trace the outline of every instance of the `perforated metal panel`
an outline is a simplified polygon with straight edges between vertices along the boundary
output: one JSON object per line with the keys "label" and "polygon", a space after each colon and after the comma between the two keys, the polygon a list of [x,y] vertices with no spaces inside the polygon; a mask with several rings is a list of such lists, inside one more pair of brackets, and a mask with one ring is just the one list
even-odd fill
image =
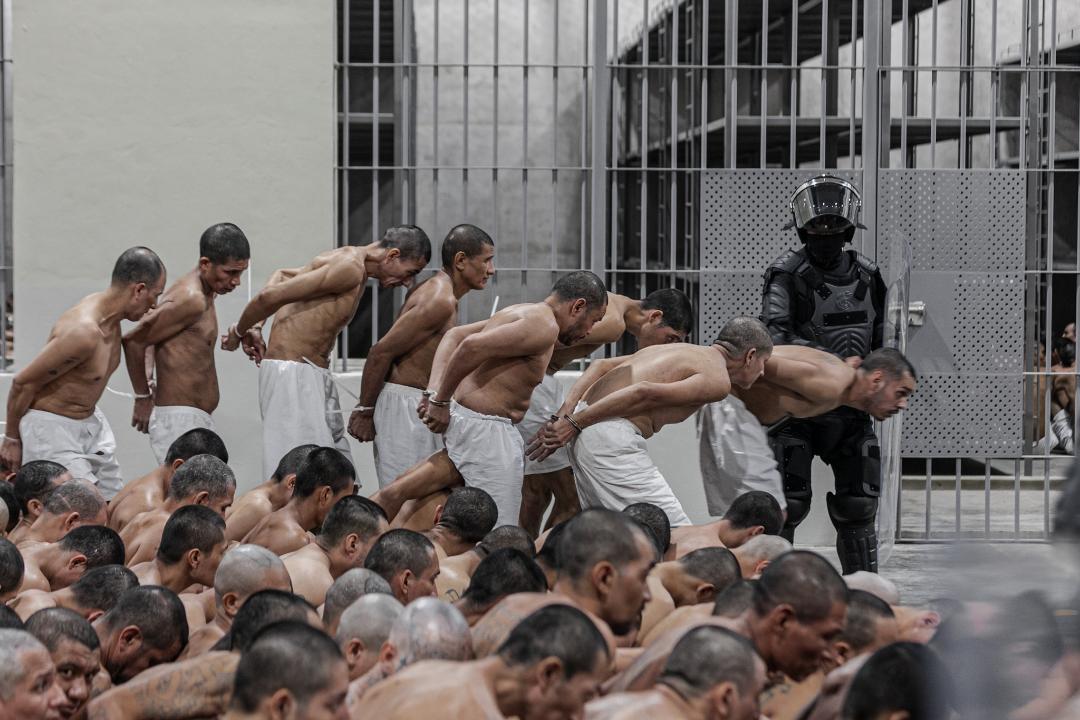
{"label": "perforated metal panel", "polygon": [[[795,231],[782,229],[790,219],[789,199],[800,183],[822,173],[818,170],[763,169],[710,170],[703,173],[701,205],[701,307],[699,313],[699,338],[707,340],[715,337],[723,323],[737,315],[759,315],[761,310],[762,277],[766,268],[785,251],[800,246]],[[831,173],[861,186],[861,171],[838,170]]]}
{"label": "perforated metal panel", "polygon": [[950,171],[882,170],[879,176],[879,257],[888,258],[890,244],[907,241],[911,247],[911,300],[926,302],[926,324],[908,329],[907,354],[919,372],[918,385],[904,420],[901,450],[906,456],[951,457],[970,455],[1012,455],[1022,453],[1023,361],[1024,251],[1025,188],[1023,174],[1016,171]]}

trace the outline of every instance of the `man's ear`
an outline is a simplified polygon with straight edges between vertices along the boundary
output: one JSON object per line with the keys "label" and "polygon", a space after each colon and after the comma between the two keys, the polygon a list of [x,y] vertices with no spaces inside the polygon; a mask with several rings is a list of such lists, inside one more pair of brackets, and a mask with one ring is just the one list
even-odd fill
{"label": "man's ear", "polygon": [[716,591],[714,584],[702,582],[697,585],[695,589],[695,601],[697,604],[715,601]]}
{"label": "man's ear", "polygon": [[227,616],[231,618],[235,616],[239,610],[241,604],[238,593],[229,591],[222,596],[222,606]]}
{"label": "man's ear", "polygon": [[570,316],[576,316],[585,312],[587,305],[585,298],[578,298],[571,303],[570,310]]}
{"label": "man's ear", "polygon": [[602,598],[610,594],[612,586],[617,576],[617,572],[613,565],[607,561],[602,561],[595,564],[590,572],[590,577],[597,592]]}
{"label": "man's ear", "polygon": [[764,526],[760,525],[756,525],[747,529],[747,539],[760,535],[764,533]]}
{"label": "man's ear", "polygon": [[394,578],[395,583],[399,586],[402,597],[408,597],[408,590],[414,579],[414,576],[410,569],[405,569]]}
{"label": "man's ear", "polygon": [[170,466],[173,473],[174,473],[184,464],[185,460],[181,458],[178,458],[172,462]]}
{"label": "man's ear", "polygon": [[759,577],[764,571],[771,563],[771,560],[767,559],[763,559],[758,561],[755,565],[753,569],[754,577]]}
{"label": "man's ear", "polygon": [[466,253],[463,251],[458,251],[455,255],[452,262],[452,266],[459,271],[463,271],[465,263],[468,259]]}
{"label": "man's ear", "polygon": [[785,603],[781,603],[774,607],[766,616],[770,626],[778,632],[785,632],[789,629],[788,626],[795,621],[795,616],[793,607],[789,604]]}
{"label": "man's ear", "polygon": [[365,646],[361,640],[357,638],[353,638],[346,643],[343,654],[344,654],[348,667],[351,669],[356,665],[365,650]]}
{"label": "man's ear", "polygon": [[286,476],[282,482],[289,488],[290,495],[294,492],[295,488],[296,480],[296,473],[291,473]]}
{"label": "man's ear", "polygon": [[320,505],[327,505],[332,501],[334,494],[333,488],[327,485],[318,488],[317,492],[318,494],[318,500]]}
{"label": "man's ear", "polygon": [[43,510],[43,504],[40,500],[32,498],[27,501],[28,515],[31,515],[35,517],[39,516]]}
{"label": "man's ear", "polygon": [[737,702],[738,697],[734,684],[729,681],[725,681],[714,686],[708,692],[708,696],[710,703],[716,711],[716,716],[722,718],[732,717],[733,713],[733,709]]}
{"label": "man's ear", "polygon": [[141,630],[136,626],[130,625],[123,628],[120,632],[118,636],[121,644],[127,646],[142,645],[142,637]]}
{"label": "man's ear", "polygon": [[384,641],[379,651],[378,660],[378,664],[381,669],[384,676],[392,675],[397,670],[398,656],[398,651],[396,647],[388,641]]}
{"label": "man's ear", "polygon": [[390,248],[387,252],[384,259],[388,261],[397,258],[399,258],[401,254],[399,248]]}
{"label": "man's ear", "polygon": [[441,519],[445,505],[443,504],[438,504],[436,507],[433,518],[433,525],[438,525]]}
{"label": "man's ear", "polygon": [[658,309],[653,309],[651,310],[647,310],[645,315],[647,323],[654,326],[659,326],[663,319],[663,312]]}
{"label": "man's ear", "polygon": [[855,654],[853,648],[848,642],[841,640],[833,642],[833,652],[837,657],[841,665],[842,665],[849,661]]}
{"label": "man's ear", "polygon": [[68,533],[77,526],[81,517],[77,511],[73,511],[64,516],[61,527],[64,534]]}
{"label": "man's ear", "polygon": [[85,555],[78,553],[76,553],[69,558],[66,564],[68,570],[74,571],[80,569],[85,572],[87,564],[87,559]]}
{"label": "man's ear", "polygon": [[274,720],[283,720],[294,716],[295,705],[295,701],[288,689],[282,688],[272,694],[268,703],[268,716]]}
{"label": "man's ear", "polygon": [[193,499],[193,504],[206,506],[209,505],[209,491],[200,491],[196,493]]}
{"label": "man's ear", "polygon": [[562,662],[558,657],[550,656],[539,661],[535,667],[535,673],[537,684],[542,692],[545,692],[558,683],[564,674],[564,667]]}
{"label": "man's ear", "polygon": [[747,366],[751,364],[756,358],[757,354],[757,348],[751,348],[746,351],[744,358],[744,362]]}
{"label": "man's ear", "polygon": [[186,553],[186,557],[185,559],[189,570],[194,571],[199,567],[202,559],[202,552],[197,548],[192,548]]}
{"label": "man's ear", "polygon": [[350,533],[344,538],[343,546],[345,554],[350,557],[356,555],[361,545],[361,541],[359,535],[355,533]]}
{"label": "man's ear", "polygon": [[95,609],[90,611],[86,615],[86,620],[92,624],[94,622],[100,617],[104,615],[104,611],[100,609]]}

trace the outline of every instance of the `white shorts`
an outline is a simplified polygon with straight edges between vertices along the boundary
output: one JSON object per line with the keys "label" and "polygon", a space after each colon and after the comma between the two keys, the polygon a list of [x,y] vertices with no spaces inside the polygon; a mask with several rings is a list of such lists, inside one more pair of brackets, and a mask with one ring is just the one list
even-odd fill
{"label": "white shorts", "polygon": [[[646,502],[656,505],[665,511],[673,528],[691,524],[679,501],[648,453],[646,440],[636,426],[628,420],[620,418],[600,422],[585,428],[569,445],[569,455],[574,472],[577,491],[583,508],[603,507],[618,511],[634,503]],[[576,410],[580,411],[588,405],[581,401]]]}
{"label": "white shorts", "polygon": [[524,469],[524,444],[520,435],[509,418],[480,414],[454,402],[451,409],[451,419],[444,438],[447,453],[468,486],[477,487],[484,490],[494,499],[499,511],[496,527],[503,525],[518,525]]}
{"label": "white shorts", "polygon": [[786,508],[782,479],[764,427],[737,396],[730,395],[723,400],[705,405],[698,412],[696,418],[699,440],[699,461],[708,511],[713,516],[722,516],[738,496],[753,490],[765,491],[776,498],[782,509]]}
{"label": "white shorts", "polygon": [[28,410],[20,421],[19,430],[22,442],[22,463],[38,460],[48,460],[65,466],[74,478],[86,480],[96,485],[106,500],[110,500],[124,487],[121,471],[115,457],[116,441],[105,415],[95,407],[94,414],[84,419],[75,419],[39,410]]}
{"label": "white shorts", "polygon": [[200,428],[214,430],[214,424],[210,414],[198,408],[182,406],[156,406],[152,411],[149,422],[149,435],[152,449],[159,464],[164,464],[169,448],[174,441],[189,430]]}
{"label": "white shorts", "polygon": [[329,371],[301,362],[264,359],[259,366],[259,398],[263,429],[263,478],[269,478],[284,455],[299,445],[308,444],[336,447],[352,461],[336,386]]}
{"label": "white shorts", "polygon": [[[539,430],[561,407],[565,399],[565,392],[563,386],[553,375],[545,374],[541,383],[535,387],[531,396],[529,407],[523,419],[516,425],[526,445]],[[570,467],[570,461],[567,451],[565,447],[558,449],[548,457],[541,461],[525,460],[525,476],[555,472]]]}
{"label": "white shorts", "polygon": [[413,466],[444,448],[442,436],[431,432],[418,417],[417,408],[422,397],[422,391],[412,387],[386,382],[375,404],[374,421],[376,432],[374,443],[374,460],[380,489],[385,487]]}

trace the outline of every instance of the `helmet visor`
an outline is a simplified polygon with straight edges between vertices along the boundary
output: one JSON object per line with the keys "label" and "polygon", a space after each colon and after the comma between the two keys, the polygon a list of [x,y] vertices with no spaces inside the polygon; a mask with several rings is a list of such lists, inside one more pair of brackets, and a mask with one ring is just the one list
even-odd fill
{"label": "helmet visor", "polygon": [[826,177],[819,177],[806,182],[797,189],[791,198],[791,206],[795,227],[817,234],[829,234],[843,231],[857,225],[861,202],[858,192],[851,184],[838,178]]}

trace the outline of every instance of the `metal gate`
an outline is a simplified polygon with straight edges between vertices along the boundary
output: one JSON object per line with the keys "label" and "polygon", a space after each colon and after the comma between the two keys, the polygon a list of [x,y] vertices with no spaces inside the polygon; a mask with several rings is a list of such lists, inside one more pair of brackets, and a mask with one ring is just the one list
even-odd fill
{"label": "metal gate", "polygon": [[[1047,537],[1051,507],[1067,457],[1040,441],[1050,434],[1053,340],[1080,312],[1077,206],[1080,145],[1080,4],[1050,0],[378,0],[339,0],[339,243],[367,243],[391,222],[408,221],[444,231],[451,220],[474,222],[495,232],[500,273],[485,294],[471,293],[464,319],[486,316],[493,306],[539,295],[559,272],[584,266],[604,275],[612,289],[632,296],[674,284],[691,294],[700,313],[696,341],[708,341],[725,317],[759,311],[762,269],[795,239],[782,231],[787,197],[800,180],[825,170],[850,178],[863,188],[866,226],[855,242],[896,280],[910,270],[898,317],[907,318],[908,300],[926,307],[900,337],[921,375],[897,443],[895,536],[904,542],[964,538],[1027,540]],[[397,299],[384,295],[363,307],[342,347],[342,363],[361,356],[387,326]]]}

